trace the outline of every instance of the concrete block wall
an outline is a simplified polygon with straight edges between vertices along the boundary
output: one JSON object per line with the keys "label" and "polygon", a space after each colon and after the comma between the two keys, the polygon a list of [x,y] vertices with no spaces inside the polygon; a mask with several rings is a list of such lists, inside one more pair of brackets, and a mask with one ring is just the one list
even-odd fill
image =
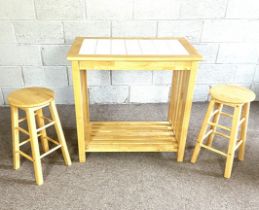
{"label": "concrete block wall", "polygon": [[[220,83],[237,83],[252,88],[259,96],[259,4],[258,0],[170,0],[68,0],[0,0],[0,105],[7,104],[7,96],[12,90],[27,86],[46,86],[56,91],[58,103],[73,103],[73,95],[71,75],[71,65],[66,59],[66,54],[75,36],[117,37],[122,36],[135,37],[133,36],[147,37],[184,36],[203,54],[204,58],[200,65],[194,97],[194,101],[207,101],[209,86]],[[112,71],[91,71],[88,78],[91,103],[148,103],[167,102],[172,73],[168,71],[163,72],[157,71]]]}

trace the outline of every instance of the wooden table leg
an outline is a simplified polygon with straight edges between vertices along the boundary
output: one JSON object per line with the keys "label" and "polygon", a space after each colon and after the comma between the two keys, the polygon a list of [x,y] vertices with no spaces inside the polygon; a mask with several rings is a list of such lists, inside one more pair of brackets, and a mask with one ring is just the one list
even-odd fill
{"label": "wooden table leg", "polygon": [[85,127],[84,106],[83,102],[84,102],[83,92],[84,94],[82,82],[79,66],[79,65],[78,61],[73,61],[72,63],[72,67],[73,83],[74,89],[75,109],[76,114],[77,132],[78,142],[79,160],[80,162],[84,162],[86,161],[85,152]]}
{"label": "wooden table leg", "polygon": [[183,102],[181,112],[181,118],[182,120],[177,122],[182,124],[181,127],[179,134],[178,147],[177,162],[182,162],[184,157],[184,153],[186,144],[187,134],[189,126],[190,116],[191,112],[193,95],[194,91],[196,75],[197,71],[198,63],[193,61],[192,65],[192,69],[189,71],[185,71],[184,77],[182,83],[184,83],[182,86],[183,91],[183,95],[182,96],[184,101]]}

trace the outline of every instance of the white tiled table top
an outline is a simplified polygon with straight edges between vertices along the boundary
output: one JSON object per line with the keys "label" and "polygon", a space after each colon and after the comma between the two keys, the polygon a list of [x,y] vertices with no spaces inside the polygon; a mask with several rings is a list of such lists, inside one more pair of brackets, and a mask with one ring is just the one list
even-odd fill
{"label": "white tiled table top", "polygon": [[166,55],[170,56],[177,55],[189,55],[188,51],[184,47],[178,40],[170,39],[96,39],[84,39],[79,52],[79,55],[159,55]]}

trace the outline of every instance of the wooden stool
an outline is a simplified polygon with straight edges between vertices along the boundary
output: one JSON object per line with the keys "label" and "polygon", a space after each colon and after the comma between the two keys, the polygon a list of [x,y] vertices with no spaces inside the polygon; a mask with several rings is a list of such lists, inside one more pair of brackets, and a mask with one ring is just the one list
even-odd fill
{"label": "wooden stool", "polygon": [[[67,147],[62,129],[57,110],[55,105],[54,96],[54,92],[46,88],[32,87],[34,88],[24,88],[13,92],[8,96],[8,100],[10,105],[11,111],[12,127],[13,149],[13,159],[14,169],[20,169],[20,154],[24,157],[33,162],[36,182],[39,185],[43,184],[43,178],[41,162],[41,158],[42,158],[60,148],[61,148],[64,160],[66,165],[71,165],[71,162]],[[54,125],[58,137],[58,141],[55,140],[47,136],[46,128],[50,127],[50,126]],[[32,157],[20,150],[20,146],[21,146],[27,143],[31,143]],[[49,107],[50,112],[52,120],[44,116],[43,115],[43,107]],[[20,137],[19,132],[26,134],[30,138],[20,143]],[[28,131],[20,127],[19,124],[27,119]],[[26,117],[19,119],[19,113],[18,109],[25,111]],[[40,154],[38,139],[40,137],[43,148],[44,153]],[[51,149],[49,149],[49,141],[56,145]],[[36,125],[37,120],[38,129]],[[44,122],[47,121],[47,124]]]}
{"label": "wooden stool", "polygon": [[[209,150],[217,153],[226,157],[227,159],[225,169],[224,178],[230,178],[231,174],[235,152],[239,147],[238,158],[240,160],[244,160],[244,155],[247,129],[249,113],[250,103],[252,101],[255,99],[255,94],[250,90],[246,88],[237,86],[227,85],[219,85],[210,89],[211,100],[209,104],[208,109],[203,122],[192,157],[191,162],[196,163],[201,147],[205,148]],[[229,144],[227,153],[225,153],[216,149],[212,148],[213,139],[216,134],[223,137],[229,139]],[[232,124],[231,128],[224,126],[219,124],[220,115],[232,118]],[[234,111],[233,115],[222,111],[223,105],[233,107]],[[230,135],[217,131],[217,128],[228,131]],[[203,141],[207,138],[206,144],[203,144]],[[240,135],[238,134],[240,129]],[[239,129],[240,125],[242,127]]]}

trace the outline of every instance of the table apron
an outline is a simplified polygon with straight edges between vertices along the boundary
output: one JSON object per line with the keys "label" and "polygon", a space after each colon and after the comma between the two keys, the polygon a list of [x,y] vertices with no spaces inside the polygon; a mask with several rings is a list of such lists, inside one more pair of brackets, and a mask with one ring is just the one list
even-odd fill
{"label": "table apron", "polygon": [[82,70],[191,70],[192,65],[192,61],[169,61],[171,62],[163,61],[79,61],[79,69]]}

